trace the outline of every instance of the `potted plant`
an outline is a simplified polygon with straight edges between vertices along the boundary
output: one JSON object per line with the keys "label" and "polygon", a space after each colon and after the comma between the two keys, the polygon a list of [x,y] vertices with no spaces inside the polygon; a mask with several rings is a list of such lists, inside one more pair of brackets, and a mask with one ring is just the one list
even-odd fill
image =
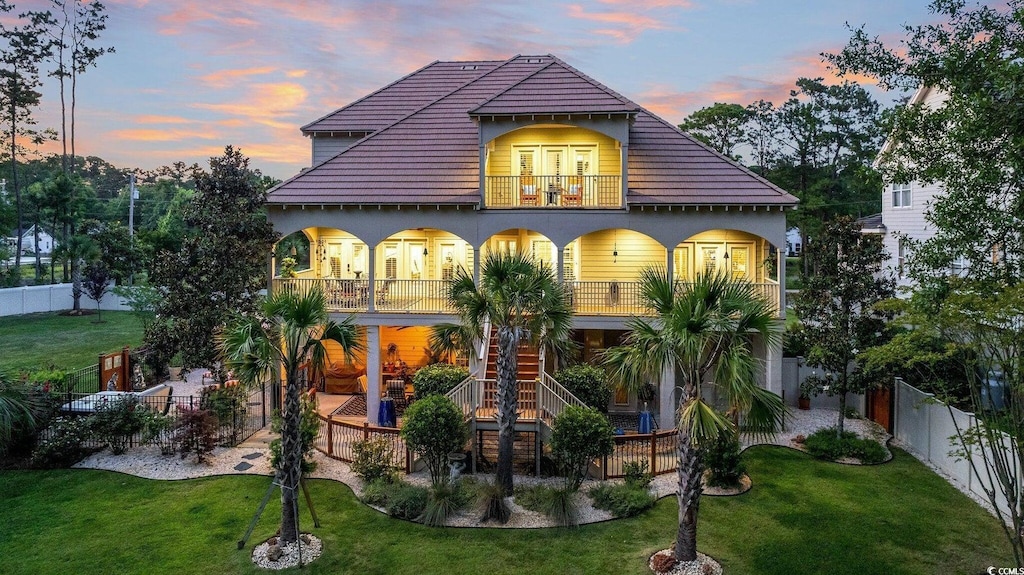
{"label": "potted plant", "polygon": [[798,408],[802,410],[810,410],[810,399],[812,395],[817,395],[819,391],[822,380],[816,375],[812,375],[800,383],[799,387]]}

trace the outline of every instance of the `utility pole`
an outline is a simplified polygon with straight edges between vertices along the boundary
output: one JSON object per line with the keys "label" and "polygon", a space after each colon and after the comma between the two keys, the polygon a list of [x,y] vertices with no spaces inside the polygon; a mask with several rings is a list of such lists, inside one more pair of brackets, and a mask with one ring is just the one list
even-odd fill
{"label": "utility pole", "polygon": [[133,285],[134,267],[134,205],[135,201],[138,197],[138,192],[135,185],[135,174],[129,174],[130,188],[129,213],[129,225],[130,247],[132,258],[131,272],[129,276],[129,285]]}

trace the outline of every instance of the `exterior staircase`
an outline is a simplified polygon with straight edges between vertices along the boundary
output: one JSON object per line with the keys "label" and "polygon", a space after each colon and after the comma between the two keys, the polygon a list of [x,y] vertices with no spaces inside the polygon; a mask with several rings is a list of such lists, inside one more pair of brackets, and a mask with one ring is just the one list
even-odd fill
{"label": "exterior staircase", "polygon": [[[518,379],[521,381],[531,381],[536,380],[540,373],[540,357],[539,350],[535,347],[527,345],[520,345],[518,355]],[[487,362],[485,372],[485,379],[497,379],[496,359],[498,356],[498,351],[497,330],[492,329],[487,352]]]}

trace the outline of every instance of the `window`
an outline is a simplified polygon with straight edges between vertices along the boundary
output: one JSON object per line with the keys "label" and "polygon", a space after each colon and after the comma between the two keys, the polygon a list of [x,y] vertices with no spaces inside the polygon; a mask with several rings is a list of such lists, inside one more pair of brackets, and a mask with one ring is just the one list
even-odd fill
{"label": "window", "polygon": [[968,260],[965,257],[961,256],[951,262],[950,269],[951,276],[962,277],[966,274],[965,273],[969,266]]}
{"label": "window", "polygon": [[904,240],[900,239],[898,246],[898,256],[897,260],[898,272],[898,276],[902,278],[904,275],[904,266],[906,261],[907,251],[908,251],[906,246]]}
{"label": "window", "polygon": [[892,206],[902,208],[911,207],[912,203],[911,188],[910,183],[903,183],[899,184],[895,183],[891,185],[892,193]]}

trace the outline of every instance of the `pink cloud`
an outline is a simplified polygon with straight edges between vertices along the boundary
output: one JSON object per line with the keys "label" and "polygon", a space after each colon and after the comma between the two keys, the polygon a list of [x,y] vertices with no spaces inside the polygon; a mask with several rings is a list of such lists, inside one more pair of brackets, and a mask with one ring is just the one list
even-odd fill
{"label": "pink cloud", "polygon": [[228,69],[220,70],[198,77],[200,81],[212,87],[219,88],[223,88],[231,86],[248,77],[269,74],[277,70],[273,67],[268,67],[257,67],[237,69]]}
{"label": "pink cloud", "polygon": [[201,139],[206,140],[217,139],[219,136],[208,131],[190,130],[160,129],[136,128],[130,129],[114,130],[107,133],[109,137],[121,140],[127,140],[139,142],[172,142],[193,139]]}
{"label": "pink cloud", "polygon": [[593,30],[596,33],[609,36],[615,39],[620,43],[630,43],[645,32],[649,30],[662,30],[668,28],[662,20],[641,14],[636,11],[588,12],[579,4],[570,4],[567,8],[567,13],[570,18],[595,22],[612,26]]}

